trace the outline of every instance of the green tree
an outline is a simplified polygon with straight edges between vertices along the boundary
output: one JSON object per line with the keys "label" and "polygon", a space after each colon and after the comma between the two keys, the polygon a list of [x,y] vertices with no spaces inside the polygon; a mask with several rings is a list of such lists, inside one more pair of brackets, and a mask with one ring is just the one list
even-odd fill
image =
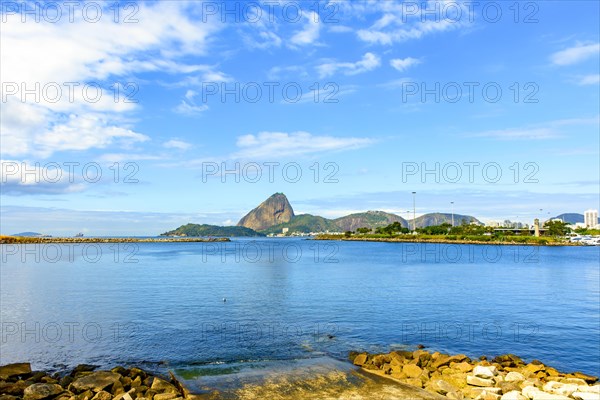
{"label": "green tree", "polygon": [[563,236],[570,233],[571,229],[567,226],[568,224],[558,220],[554,220],[550,221],[546,221],[543,227],[547,229],[547,235],[552,236]]}

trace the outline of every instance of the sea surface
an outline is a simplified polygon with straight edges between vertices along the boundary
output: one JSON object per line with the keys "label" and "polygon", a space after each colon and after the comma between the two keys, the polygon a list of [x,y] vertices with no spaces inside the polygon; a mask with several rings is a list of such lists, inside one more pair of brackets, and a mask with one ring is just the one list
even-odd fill
{"label": "sea surface", "polygon": [[0,291],[1,311],[0,363],[30,361],[35,369],[65,370],[83,362],[107,367],[136,364],[151,369],[169,368],[193,383],[201,377],[202,387],[222,388],[252,382],[267,373],[301,370],[352,368],[346,361],[349,351],[387,352],[394,349],[413,349],[420,343],[432,351],[464,353],[472,357],[513,353],[528,361],[537,359],[560,370],[600,375],[600,247],[547,247],[317,241],[288,238],[234,239],[227,243],[43,244],[1,245]]}

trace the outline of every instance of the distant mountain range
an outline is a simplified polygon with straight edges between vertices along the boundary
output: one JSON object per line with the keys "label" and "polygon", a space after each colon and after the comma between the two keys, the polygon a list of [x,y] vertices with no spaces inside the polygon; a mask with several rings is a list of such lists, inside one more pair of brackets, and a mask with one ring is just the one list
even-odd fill
{"label": "distant mountain range", "polygon": [[[354,231],[359,228],[366,227],[372,229],[385,226],[398,221],[403,227],[412,227],[412,220],[408,221],[398,215],[381,211],[370,211],[357,213],[334,219],[329,219],[319,216],[307,214],[296,215],[286,196],[282,193],[275,193],[246,215],[238,222],[238,226],[254,229],[265,234],[281,233],[284,228],[288,228],[288,232],[308,233],[313,232],[337,232]],[[416,227],[422,227],[441,224],[445,222],[452,223],[452,214],[433,213],[424,215],[416,218]],[[482,224],[476,218],[466,215],[454,214],[454,221],[456,226],[464,222]]]}
{"label": "distant mountain range", "polygon": [[[561,219],[563,222],[571,224],[582,223],[584,223],[584,216],[583,214],[573,213],[564,213],[552,218],[553,219]],[[600,217],[597,222],[600,223]]]}
{"label": "distant mountain range", "polygon": [[[404,227],[413,228],[413,220],[407,220],[398,215],[382,211],[369,211],[352,214],[335,219],[331,219],[309,214],[296,215],[286,196],[282,193],[275,193],[243,217],[236,226],[224,226],[191,224],[183,225],[176,229],[162,234],[164,236],[234,236],[257,237],[282,233],[283,228],[288,228],[288,233],[335,232],[356,231],[356,229],[365,227],[372,229],[389,225],[397,221]],[[446,223],[451,224],[454,217],[454,225],[469,224],[473,223],[483,225],[483,223],[473,216],[467,215],[444,213],[429,213],[416,218],[415,223],[417,228],[421,228]],[[576,213],[565,213],[554,217],[572,224],[584,222],[584,215]],[[33,232],[24,232],[13,236],[39,236],[40,234]]]}
{"label": "distant mountain range", "polygon": [[161,236],[176,236],[199,237],[213,236],[220,237],[252,237],[265,236],[264,234],[245,227],[235,226],[221,226],[202,224],[203,225],[188,223],[190,224],[183,225],[174,230],[163,233]]}
{"label": "distant mountain range", "polygon": [[[475,223],[483,226],[483,223],[474,217],[466,215],[445,213],[428,213],[430,214],[425,214],[415,219],[417,228],[421,228],[429,226],[438,225],[445,223],[452,224],[454,219],[454,226],[462,225],[463,223],[468,224]],[[412,228],[412,219],[410,225]]]}
{"label": "distant mountain range", "polygon": [[45,236],[41,233],[35,232],[23,232],[19,233],[13,234],[10,236],[21,237],[36,237]]}

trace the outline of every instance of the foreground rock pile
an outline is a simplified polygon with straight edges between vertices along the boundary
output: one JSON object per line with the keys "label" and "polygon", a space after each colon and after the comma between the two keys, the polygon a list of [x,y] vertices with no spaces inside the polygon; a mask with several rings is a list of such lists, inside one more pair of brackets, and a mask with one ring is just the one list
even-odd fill
{"label": "foreground rock pile", "polygon": [[170,379],[163,379],[152,375],[138,368],[126,369],[122,367],[117,367],[109,371],[94,371],[95,367],[88,365],[81,365],[75,368],[69,375],[61,376],[57,374],[51,375],[44,372],[38,372],[32,371],[29,363],[20,363],[0,366],[0,400],[51,400],[155,400],[199,400],[201,396],[189,393],[172,374]]}
{"label": "foreground rock pile", "polygon": [[472,360],[465,355],[448,355],[437,352],[431,353],[424,350],[410,351],[396,351],[386,354],[351,353],[350,357],[354,364],[376,374],[393,378],[406,384],[422,388],[432,393],[436,393],[450,399],[505,400],[600,400],[600,384],[596,384],[599,378],[578,372],[565,374],[536,360],[527,364],[515,355],[509,354],[496,357],[489,361],[484,355],[478,360]]}

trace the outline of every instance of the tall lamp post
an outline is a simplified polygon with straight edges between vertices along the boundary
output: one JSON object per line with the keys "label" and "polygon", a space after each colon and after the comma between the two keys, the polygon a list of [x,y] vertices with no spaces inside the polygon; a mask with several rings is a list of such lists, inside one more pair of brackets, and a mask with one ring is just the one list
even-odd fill
{"label": "tall lamp post", "polygon": [[416,202],[415,198],[416,192],[414,191],[412,192],[413,198],[413,232],[416,232]]}
{"label": "tall lamp post", "polygon": [[454,227],[454,203],[452,200],[451,204],[452,220],[452,227]]}

